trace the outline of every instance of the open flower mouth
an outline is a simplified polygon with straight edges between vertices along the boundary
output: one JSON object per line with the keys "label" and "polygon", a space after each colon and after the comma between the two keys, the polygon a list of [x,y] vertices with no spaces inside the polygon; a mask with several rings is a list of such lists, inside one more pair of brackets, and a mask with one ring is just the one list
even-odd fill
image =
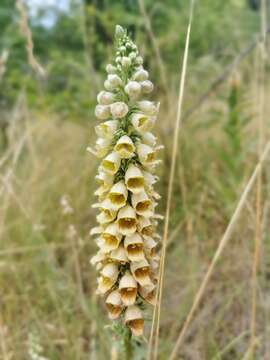
{"label": "open flower mouth", "polygon": [[143,251],[143,245],[141,244],[132,244],[127,247],[127,251],[130,256],[135,256],[141,254]]}
{"label": "open flower mouth", "polygon": [[136,220],[133,218],[124,218],[119,220],[119,227],[122,229],[130,229],[134,228],[135,225],[136,227]]}
{"label": "open flower mouth", "polygon": [[133,148],[131,144],[118,144],[117,146],[116,144],[115,150],[121,152],[121,151],[129,153],[132,153],[133,152]]}
{"label": "open flower mouth", "polygon": [[113,319],[118,317],[120,314],[122,310],[121,306],[111,304],[107,303],[106,306],[107,309],[109,313],[111,318]]}
{"label": "open flower mouth", "polygon": [[120,290],[120,292],[121,298],[123,302],[126,306],[131,305],[135,302],[136,297],[137,293],[137,288],[133,288],[129,287],[130,288],[124,288]]}
{"label": "open flower mouth", "polygon": [[111,193],[109,194],[109,198],[112,204],[117,205],[124,205],[126,201],[124,195],[121,194]]}
{"label": "open flower mouth", "polygon": [[138,127],[143,127],[147,121],[147,117],[140,117],[138,123]]}
{"label": "open flower mouth", "polygon": [[153,230],[154,230],[152,225],[150,225],[145,227],[141,230],[141,231],[143,235],[150,236],[153,234]]}
{"label": "open flower mouth", "polygon": [[144,200],[146,201],[139,202],[136,206],[136,211],[139,212],[144,212],[148,210],[149,210],[149,209],[151,205],[151,201],[149,200]]}
{"label": "open flower mouth", "polygon": [[118,246],[118,242],[119,242],[117,238],[114,236],[110,234],[104,233],[102,236],[102,238],[107,246],[112,248],[116,248]]}
{"label": "open flower mouth", "polygon": [[128,188],[133,189],[138,189],[143,187],[144,185],[144,179],[142,178],[136,177],[138,178],[132,178],[127,181],[127,184]]}
{"label": "open flower mouth", "polygon": [[144,320],[142,319],[135,319],[133,320],[127,321],[126,325],[131,329],[132,333],[134,333],[135,336],[139,336],[142,335],[143,331]]}
{"label": "open flower mouth", "polygon": [[154,161],[155,159],[155,153],[151,152],[153,153],[149,153],[146,158],[146,162],[148,162],[149,163]]}
{"label": "open flower mouth", "polygon": [[113,162],[107,160],[103,160],[102,163],[103,168],[111,172],[117,171],[116,170],[116,168]]}
{"label": "open flower mouth", "polygon": [[136,278],[141,279],[142,279],[149,276],[150,271],[149,267],[143,267],[135,270],[135,274]]}

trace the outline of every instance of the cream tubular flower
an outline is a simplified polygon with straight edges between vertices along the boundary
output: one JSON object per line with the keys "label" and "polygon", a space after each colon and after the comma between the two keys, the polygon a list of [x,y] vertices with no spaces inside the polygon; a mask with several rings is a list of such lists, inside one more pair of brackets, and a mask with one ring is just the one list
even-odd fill
{"label": "cream tubular flower", "polygon": [[126,251],[123,245],[121,245],[115,250],[113,250],[110,254],[110,258],[114,261],[118,262],[122,264],[126,264],[128,262],[128,258],[126,252]]}
{"label": "cream tubular flower", "polygon": [[124,245],[126,250],[127,256],[130,261],[137,262],[145,259],[144,252],[143,247],[144,249],[144,245],[142,237],[137,233],[132,234],[134,235],[126,236],[124,240]]}
{"label": "cream tubular flower", "polygon": [[113,185],[108,195],[108,198],[110,201],[113,209],[117,210],[125,206],[127,200],[128,192],[128,191],[125,184],[123,180],[122,180],[117,183]]}
{"label": "cream tubular flower", "polygon": [[121,279],[119,283],[119,288],[121,299],[124,305],[126,306],[133,305],[135,302],[137,294],[137,283],[134,278],[129,271],[126,271],[124,275]]}
{"label": "cream tubular flower", "polygon": [[156,104],[152,102],[147,100],[143,100],[138,102],[138,106],[141,111],[146,114],[152,116],[157,114],[159,109],[159,103],[157,106]]}
{"label": "cream tubular flower", "polygon": [[141,92],[141,84],[139,82],[135,81],[129,81],[127,85],[125,87],[125,91],[131,99],[135,100],[136,99],[140,96]]}
{"label": "cream tubular flower", "polygon": [[141,113],[134,113],[133,115],[132,113],[131,120],[132,124],[137,131],[141,133],[148,131],[152,128],[155,122],[155,117],[146,115]]}
{"label": "cream tubular flower", "polygon": [[101,249],[105,252],[109,252],[113,250],[117,249],[121,241],[122,237],[122,235],[118,233],[118,228],[117,224],[113,223],[108,225],[101,235],[101,239],[103,240],[104,244]]}
{"label": "cream tubular flower", "polygon": [[142,313],[138,306],[133,305],[128,307],[125,313],[125,325],[129,327],[131,331],[134,336],[141,336],[143,333],[144,322],[143,318]]}
{"label": "cream tubular flower", "polygon": [[117,219],[119,232],[124,235],[130,235],[136,232],[136,223],[137,223],[135,210],[130,205],[126,205],[126,206],[122,208],[119,210]]}
{"label": "cream tubular flower", "polygon": [[125,182],[128,190],[133,193],[136,194],[137,194],[142,191],[143,191],[144,187],[144,178],[141,170],[136,166],[132,164],[130,164],[126,172],[125,177]]}
{"label": "cream tubular flower", "polygon": [[131,265],[130,264],[132,274],[137,282],[142,286],[144,286],[152,284],[152,282],[150,278],[150,266],[146,259],[144,259],[138,262],[132,262]]}
{"label": "cream tubular flower", "polygon": [[101,91],[97,96],[97,100],[100,105],[109,105],[114,102],[115,96],[113,93],[105,91]]}
{"label": "cream tubular flower", "polygon": [[108,295],[108,296],[105,302],[107,310],[108,310],[109,318],[113,320],[118,318],[121,313],[123,308],[122,303],[121,297],[119,291],[115,290]]}
{"label": "cream tubular flower", "polygon": [[116,152],[111,152],[106,158],[102,160],[101,165],[102,170],[107,173],[113,175],[117,172],[120,166],[120,164],[121,160],[119,156]]}
{"label": "cream tubular flower", "polygon": [[113,117],[114,118],[121,118],[125,117],[128,112],[128,105],[123,102],[116,102],[110,105],[110,110]]}
{"label": "cream tubular flower", "polygon": [[97,118],[101,120],[105,120],[109,118],[111,113],[110,112],[110,106],[108,105],[97,105],[95,109],[95,114]]}
{"label": "cream tubular flower", "polygon": [[116,56],[113,62],[106,66],[107,78],[104,83],[104,88],[97,96],[97,104],[95,110],[96,117],[102,121],[95,128],[97,139],[94,147],[87,149],[97,157],[101,158],[96,177],[98,187],[94,193],[97,197],[97,202],[91,206],[99,210],[96,219],[98,225],[89,232],[98,248],[97,252],[90,261],[98,273],[98,280],[97,293],[103,295],[109,318],[113,320],[117,319],[130,329],[133,336],[139,336],[143,334],[144,321],[142,312],[143,304],[154,304],[159,261],[157,225],[161,219],[155,212],[157,201],[160,197],[153,187],[159,178],[155,174],[155,166],[160,162],[155,158],[160,147],[152,130],[158,116],[159,104],[148,100],[146,95],[153,91],[153,84],[149,79],[148,71],[143,68],[143,59],[139,54],[138,49],[121,26],[116,26]]}
{"label": "cream tubular flower", "polygon": [[116,264],[110,263],[106,265],[105,265],[101,272],[101,275],[99,279],[98,280],[98,292],[102,294],[104,294],[108,291],[110,290],[117,280],[119,272],[118,267]]}
{"label": "cream tubular flower", "polygon": [[109,120],[105,122],[100,124],[95,127],[95,131],[97,135],[103,138],[112,139],[113,135],[117,129],[119,124],[117,120]]}
{"label": "cream tubular flower", "polygon": [[114,148],[115,152],[119,155],[121,159],[127,159],[131,158],[134,154],[135,147],[132,141],[129,136],[125,135],[118,140]]}
{"label": "cream tubular flower", "polygon": [[132,200],[131,200],[133,208],[135,209],[136,213],[140,215],[148,218],[153,215],[153,205],[152,201],[147,195],[144,191],[137,194],[133,194],[132,196]]}

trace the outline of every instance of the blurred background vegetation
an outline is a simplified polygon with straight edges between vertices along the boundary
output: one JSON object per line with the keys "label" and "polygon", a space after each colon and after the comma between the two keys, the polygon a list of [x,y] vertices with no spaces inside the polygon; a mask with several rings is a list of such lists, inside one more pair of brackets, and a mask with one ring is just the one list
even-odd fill
{"label": "blurred background vegetation", "polygon": [[[88,144],[94,141],[93,130],[95,124],[94,111],[97,92],[102,88],[105,75],[105,66],[113,57],[113,36],[116,23],[126,27],[137,43],[155,86],[154,100],[161,100],[161,112],[156,130],[161,143],[165,144],[158,188],[163,197],[158,210],[164,213],[171,153],[171,146],[177,103],[178,86],[190,5],[189,0],[45,0],[25,0],[34,46],[34,55],[45,71],[45,77],[33,69],[28,60],[25,37],[19,26],[20,16],[14,0],[0,0],[0,54],[9,54],[3,63],[0,79],[0,285],[2,294],[0,301],[0,359],[33,359],[30,349],[50,360],[110,359],[114,341],[104,325],[108,323],[101,304],[95,304],[95,274],[89,263],[89,258],[97,250],[87,234],[95,222],[95,212],[89,207],[93,201],[94,179],[97,163],[85,151]],[[263,85],[268,95],[268,65],[266,61],[266,78],[257,80],[258,47],[254,46],[217,89],[212,89],[200,107],[195,107],[191,115],[185,118],[181,132],[175,179],[162,316],[160,359],[167,359],[207,266],[212,257],[257,159],[257,93]],[[179,360],[243,359],[249,343],[250,301],[250,280],[255,221],[254,193],[252,193],[227,249],[213,277],[179,354]],[[223,72],[231,62],[257,39],[260,32],[260,0],[197,0],[192,27],[184,103],[184,111],[194,107],[198,99]],[[258,279],[260,294],[258,302],[258,347],[254,359],[270,359],[269,258],[270,243],[269,228],[269,169],[264,172],[263,200],[263,257]],[[137,344],[136,359],[145,359],[145,345],[143,341]],[[265,120],[270,109],[266,101]],[[266,126],[265,138],[270,134]],[[152,30],[146,27],[149,20]]]}

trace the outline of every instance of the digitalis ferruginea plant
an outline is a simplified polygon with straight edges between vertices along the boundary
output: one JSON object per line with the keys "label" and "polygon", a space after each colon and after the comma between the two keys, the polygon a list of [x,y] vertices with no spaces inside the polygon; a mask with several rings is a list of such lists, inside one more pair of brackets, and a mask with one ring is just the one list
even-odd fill
{"label": "digitalis ferruginea plant", "polygon": [[97,284],[97,293],[104,296],[109,318],[113,320],[118,319],[129,328],[134,336],[139,336],[143,334],[144,321],[142,306],[145,302],[154,304],[157,281],[157,271],[159,259],[156,251],[157,241],[159,237],[156,232],[159,217],[155,212],[159,196],[155,191],[153,187],[158,178],[155,174],[155,168],[160,162],[156,155],[161,146],[157,146],[157,140],[151,131],[155,124],[160,105],[144,98],[153,91],[153,84],[148,78],[148,73],[143,67],[143,59],[139,54],[136,46],[122,27],[117,26],[115,35],[116,47],[116,58],[113,64],[107,65],[106,69],[108,76],[104,83],[105,89],[98,94],[95,115],[101,122],[96,126],[95,130],[98,137],[94,148],[87,149],[101,160],[96,178],[99,186],[95,192],[98,202],[92,206],[98,209],[97,221],[98,225],[89,232],[94,236],[99,249],[97,254],[90,260],[99,273]]}

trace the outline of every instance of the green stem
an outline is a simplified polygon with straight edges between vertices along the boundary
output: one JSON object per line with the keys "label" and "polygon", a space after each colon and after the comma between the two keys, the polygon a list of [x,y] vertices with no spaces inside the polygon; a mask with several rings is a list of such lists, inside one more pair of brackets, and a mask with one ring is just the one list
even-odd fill
{"label": "green stem", "polygon": [[133,356],[133,347],[132,342],[131,331],[129,330],[125,336],[124,343],[125,355],[125,359],[128,360],[132,360]]}

